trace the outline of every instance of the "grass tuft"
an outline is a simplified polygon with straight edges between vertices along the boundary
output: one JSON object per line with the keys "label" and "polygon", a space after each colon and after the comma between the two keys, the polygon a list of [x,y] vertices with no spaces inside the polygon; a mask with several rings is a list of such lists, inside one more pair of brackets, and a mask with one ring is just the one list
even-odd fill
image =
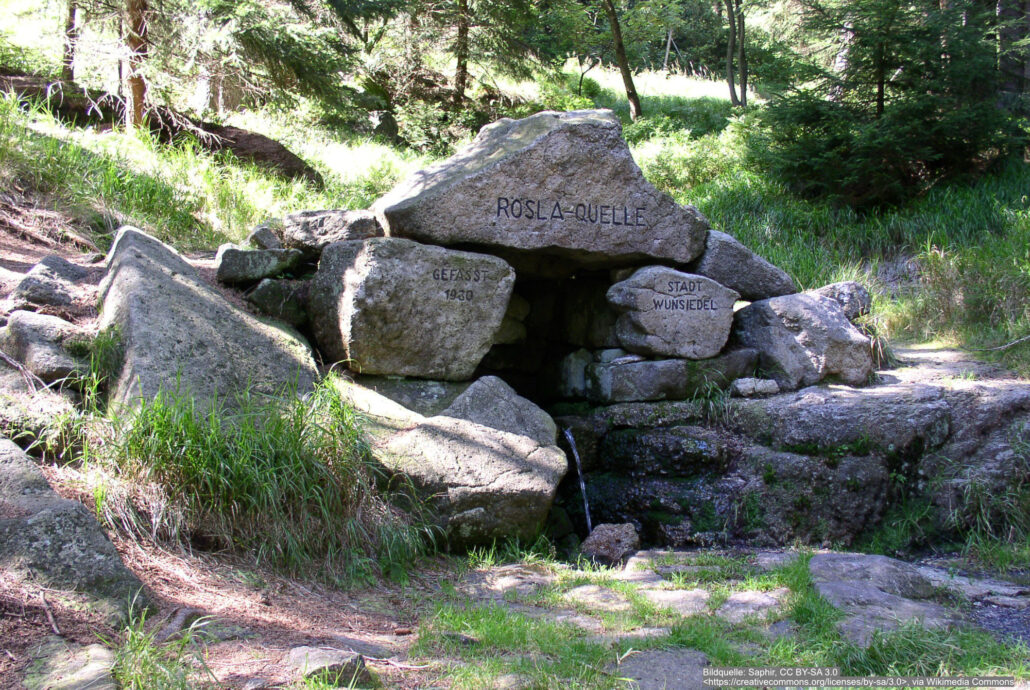
{"label": "grass tuft", "polygon": [[321,384],[308,399],[288,398],[279,402],[241,395],[231,413],[214,406],[210,412],[199,413],[192,400],[167,391],[148,402],[122,426],[116,459],[120,474],[150,498],[135,501],[152,524],[140,535],[251,554],[257,560],[291,574],[317,572],[326,579],[343,581],[366,580],[381,572],[403,580],[407,565],[425,550],[432,532],[416,515],[404,513],[389,504],[376,488],[378,476],[355,411],[341,399],[330,382]]}

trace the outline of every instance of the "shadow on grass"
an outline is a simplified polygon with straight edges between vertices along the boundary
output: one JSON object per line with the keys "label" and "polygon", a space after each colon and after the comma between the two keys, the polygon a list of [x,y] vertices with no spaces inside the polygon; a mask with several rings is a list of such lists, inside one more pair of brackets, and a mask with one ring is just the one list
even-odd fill
{"label": "shadow on grass", "polygon": [[198,219],[203,210],[202,199],[152,174],[135,169],[129,160],[115,154],[94,152],[75,142],[28,128],[28,117],[8,103],[0,104],[0,169],[8,176],[48,199],[51,205],[82,221],[93,231],[97,243],[102,249],[109,246],[118,227],[126,223],[141,226],[162,240],[184,249],[212,246],[229,239]]}

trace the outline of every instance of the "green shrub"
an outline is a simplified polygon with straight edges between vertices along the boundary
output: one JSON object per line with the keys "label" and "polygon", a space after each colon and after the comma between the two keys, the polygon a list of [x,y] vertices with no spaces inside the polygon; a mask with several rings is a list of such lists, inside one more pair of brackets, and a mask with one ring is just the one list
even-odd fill
{"label": "green shrub", "polygon": [[843,25],[852,29],[844,67],[838,72],[824,71],[817,81],[772,101],[763,116],[767,147],[759,153],[771,170],[801,195],[834,198],[855,208],[896,204],[946,178],[978,169],[987,161],[1003,157],[1016,141],[1017,129],[995,102],[995,47],[980,28],[989,22],[978,5],[961,1],[940,5],[920,2],[900,6],[893,0],[867,0],[842,4],[807,16],[808,29],[834,34]]}
{"label": "green shrub", "polygon": [[400,577],[406,564],[425,550],[428,531],[418,518],[390,506],[376,488],[377,473],[355,411],[340,398],[330,383],[323,383],[306,401],[292,396],[278,402],[240,395],[231,412],[216,406],[202,414],[190,397],[166,391],[144,404],[121,435],[118,459],[121,472],[139,485],[155,483],[164,488],[175,509],[162,511],[166,515],[182,514],[181,525],[170,521],[156,530],[158,536],[247,552],[255,558],[292,574],[315,568],[328,579],[345,580],[368,577],[380,569]]}

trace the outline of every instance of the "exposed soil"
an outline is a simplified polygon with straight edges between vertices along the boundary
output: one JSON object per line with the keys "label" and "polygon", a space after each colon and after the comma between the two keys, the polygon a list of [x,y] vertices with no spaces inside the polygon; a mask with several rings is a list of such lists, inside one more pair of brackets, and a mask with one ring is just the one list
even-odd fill
{"label": "exposed soil", "polygon": [[67,640],[89,645],[105,639],[114,643],[120,640],[120,634],[90,613],[76,609],[63,602],[58,595],[44,587],[17,581],[0,571],[0,688],[20,687],[18,679],[31,659],[33,651],[47,638],[58,633]]}

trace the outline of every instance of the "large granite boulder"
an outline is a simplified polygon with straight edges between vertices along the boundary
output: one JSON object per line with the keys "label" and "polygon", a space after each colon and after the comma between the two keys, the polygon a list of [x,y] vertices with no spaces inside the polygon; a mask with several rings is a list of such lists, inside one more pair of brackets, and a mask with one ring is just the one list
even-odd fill
{"label": "large granite boulder", "polygon": [[[432,502],[453,548],[488,543],[505,537],[534,538],[542,528],[560,481],[567,469],[565,454],[556,446],[556,428],[549,415],[528,400],[519,396],[499,378],[487,376],[477,380],[455,396],[456,384],[422,387],[432,400],[422,408],[433,416],[425,416],[395,401],[404,399],[393,384],[392,399],[358,383],[337,381],[338,390],[368,419],[376,457],[390,471],[407,476],[418,491]],[[417,394],[416,390],[405,385],[403,395]]]}
{"label": "large granite boulder", "polygon": [[326,247],[311,285],[309,311],[315,335],[324,355],[331,361],[346,361],[348,367],[360,373],[411,376],[455,381],[469,378],[493,342],[507,307],[514,283],[514,271],[502,260],[491,256],[418,244],[406,239],[374,238],[362,241],[334,243]]}
{"label": "large granite boulder", "polygon": [[11,313],[7,325],[0,330],[0,350],[22,364],[30,372],[46,383],[50,383],[83,373],[89,368],[84,359],[75,356],[68,350],[77,344],[85,346],[87,338],[81,330],[72,324],[58,317],[20,310]]}
{"label": "large granite boulder", "polygon": [[704,255],[689,267],[691,272],[710,278],[727,287],[738,292],[743,299],[751,301],[795,293],[796,288],[792,278],[784,271],[756,254],[730,235],[712,229],[708,235]]}
{"label": "large granite boulder", "polygon": [[236,394],[246,391],[268,395],[281,395],[289,389],[301,393],[311,390],[318,376],[310,349],[298,334],[242,311],[229,303],[220,293],[201,279],[196,270],[173,249],[134,228],[122,227],[108,255],[108,272],[101,286],[103,305],[99,329],[114,333],[123,356],[121,370],[111,385],[111,399],[114,404],[134,406],[141,400],[150,400],[162,389],[191,394],[201,407],[214,402],[233,407]]}
{"label": "large granite boulder", "polygon": [[365,210],[316,210],[292,214],[283,219],[281,231],[283,246],[301,251],[310,260],[316,260],[326,246],[335,242],[361,240],[384,235],[373,213]]}
{"label": "large granite boulder", "polygon": [[[124,620],[129,602],[136,598],[144,585],[124,566],[116,549],[104,533],[96,519],[80,502],[61,498],[53,491],[37,465],[11,441],[0,438],[0,566],[8,573],[59,589],[73,591],[88,598],[89,602],[113,621]],[[147,602],[144,596],[136,600],[139,605]]]}
{"label": "large granite boulder", "polygon": [[616,336],[624,349],[646,355],[678,357],[689,359],[704,359],[716,356],[726,343],[733,323],[733,306],[739,295],[711,279],[660,266],[650,266],[637,271],[629,278],[612,286],[607,293],[607,300],[621,313],[616,323]]}
{"label": "large granite boulder", "polygon": [[761,368],[776,380],[782,390],[791,390],[833,377],[849,385],[866,384],[873,370],[871,340],[851,324],[836,300],[811,293],[800,293],[755,302],[736,313],[733,326],[734,334],[739,344],[759,350]]}
{"label": "large granite boulder", "polygon": [[952,432],[953,420],[959,417],[938,389],[928,386],[899,383],[888,383],[876,387],[874,394],[842,387],[813,387],[765,399],[735,401],[725,420],[729,427],[767,446],[781,448],[795,448],[825,452],[848,448],[873,450],[902,457],[917,457],[922,453],[939,449]]}
{"label": "large granite boulder", "polygon": [[407,237],[434,244],[474,246],[505,256],[530,253],[562,258],[565,268],[617,266],[639,261],[666,261],[684,265],[702,253],[709,225],[694,207],[681,207],[646,181],[622,138],[620,122],[611,111],[579,111],[562,113],[543,112],[521,120],[503,119],[482,129],[474,142],[451,158],[413,174],[372,207],[389,236]]}

